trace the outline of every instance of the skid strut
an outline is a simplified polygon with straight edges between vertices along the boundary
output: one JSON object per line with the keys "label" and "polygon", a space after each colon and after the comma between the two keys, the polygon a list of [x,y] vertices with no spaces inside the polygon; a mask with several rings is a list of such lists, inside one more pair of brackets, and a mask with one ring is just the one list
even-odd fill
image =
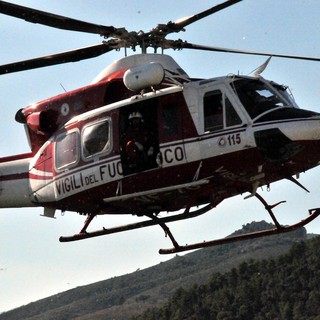
{"label": "skid strut", "polygon": [[275,228],[228,237],[186,245],[179,245],[168,227],[166,223],[192,218],[205,213],[216,206],[212,204],[209,204],[204,207],[191,212],[190,213],[190,208],[186,208],[184,212],[176,215],[160,218],[153,214],[147,215],[151,220],[144,221],[116,227],[108,228],[104,228],[101,230],[87,232],[87,228],[92,220],[96,215],[93,213],[88,216],[83,227],[79,233],[71,236],[64,237],[60,237],[59,241],[64,242],[75,241],[94,237],[116,233],[131,230],[157,225],[159,225],[164,230],[165,235],[169,237],[174,247],[167,249],[160,249],[159,254],[168,254],[214,246],[267,236],[294,231],[306,225],[320,215],[320,208],[309,209],[309,216],[294,225],[282,226],[278,221],[273,213],[272,209],[285,201],[279,202],[273,205],[269,205],[257,192],[255,195],[264,206],[273,221],[275,225]]}

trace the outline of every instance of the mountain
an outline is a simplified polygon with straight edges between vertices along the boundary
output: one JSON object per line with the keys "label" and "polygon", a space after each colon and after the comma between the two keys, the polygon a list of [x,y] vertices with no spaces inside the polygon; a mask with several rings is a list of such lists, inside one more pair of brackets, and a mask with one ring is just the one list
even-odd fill
{"label": "mountain", "polygon": [[[175,292],[179,288],[187,290],[195,285],[206,284],[211,278],[213,273],[226,273],[243,262],[252,259],[261,260],[281,255],[289,251],[293,244],[307,238],[306,230],[302,228],[293,232],[218,246],[199,250],[182,256],[177,255],[170,260],[149,268],[119,277],[117,277],[69,290],[13,310],[0,314],[0,320],[22,319],[29,320],[71,319],[84,320],[96,319],[95,320],[127,319],[142,312],[147,309],[163,305]],[[273,228],[272,224],[261,221],[244,225],[241,230],[237,230],[234,234],[266,228]]]}

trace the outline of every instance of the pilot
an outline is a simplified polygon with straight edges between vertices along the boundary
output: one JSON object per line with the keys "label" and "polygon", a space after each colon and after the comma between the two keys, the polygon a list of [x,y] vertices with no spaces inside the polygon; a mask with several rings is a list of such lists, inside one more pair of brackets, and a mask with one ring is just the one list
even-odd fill
{"label": "pilot", "polygon": [[146,128],[142,114],[138,111],[134,111],[128,116],[129,125],[126,131],[122,140],[122,150],[124,150],[126,155],[126,160],[128,165],[131,172],[136,172],[145,170],[154,167],[155,140],[152,133]]}

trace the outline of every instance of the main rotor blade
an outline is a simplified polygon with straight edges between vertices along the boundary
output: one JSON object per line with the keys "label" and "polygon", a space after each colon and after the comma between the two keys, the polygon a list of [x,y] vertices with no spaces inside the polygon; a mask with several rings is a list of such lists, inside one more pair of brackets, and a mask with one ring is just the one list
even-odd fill
{"label": "main rotor blade", "polygon": [[174,22],[171,21],[166,24],[160,24],[147,33],[145,34],[145,38],[151,37],[156,35],[158,41],[159,37],[163,40],[168,34],[173,33],[177,33],[184,30],[184,26],[185,27],[191,24],[212,14],[222,10],[239,2],[243,0],[227,0],[227,1],[212,7],[204,11],[189,17],[184,18]]}
{"label": "main rotor blade", "polygon": [[3,74],[12,73],[27,70],[44,67],[60,64],[71,62],[74,62],[91,58],[96,57],[112,50],[113,50],[113,47],[103,43],[96,45],[92,46],[73,50],[52,55],[49,55],[32,59],[8,64],[0,66],[0,75]]}
{"label": "main rotor blade", "polygon": [[177,22],[173,22],[173,26],[170,26],[173,28],[178,30],[176,31],[180,31],[185,27],[193,23],[210,15],[233,5],[243,0],[229,0],[224,2],[192,16],[182,19],[178,20]]}
{"label": "main rotor blade", "polygon": [[263,52],[259,52],[246,50],[242,50],[226,48],[218,47],[205,46],[201,45],[193,44],[186,42],[178,42],[176,47],[173,44],[172,48],[181,48],[200,50],[209,51],[219,52],[230,53],[244,54],[251,55],[278,57],[282,58],[295,59],[303,60],[316,61],[320,61],[320,57],[299,56],[297,55],[279,54]]}
{"label": "main rotor blade", "polygon": [[78,20],[34,9],[10,3],[4,1],[0,1],[0,13],[1,13],[21,19],[25,20],[29,22],[36,23],[56,28],[75,31],[98,34],[107,37],[115,35],[122,29],[118,29],[112,26],[107,26],[99,25]]}

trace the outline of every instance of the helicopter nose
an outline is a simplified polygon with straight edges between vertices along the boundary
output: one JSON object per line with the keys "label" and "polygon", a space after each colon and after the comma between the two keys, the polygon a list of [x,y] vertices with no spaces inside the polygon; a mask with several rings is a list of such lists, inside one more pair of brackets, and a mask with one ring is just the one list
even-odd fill
{"label": "helicopter nose", "polygon": [[271,161],[280,161],[287,160],[291,155],[295,154],[301,150],[302,146],[298,143],[295,142],[290,139],[278,128],[274,128],[270,129],[257,131],[254,135],[257,147],[259,149],[263,152],[265,158]]}

